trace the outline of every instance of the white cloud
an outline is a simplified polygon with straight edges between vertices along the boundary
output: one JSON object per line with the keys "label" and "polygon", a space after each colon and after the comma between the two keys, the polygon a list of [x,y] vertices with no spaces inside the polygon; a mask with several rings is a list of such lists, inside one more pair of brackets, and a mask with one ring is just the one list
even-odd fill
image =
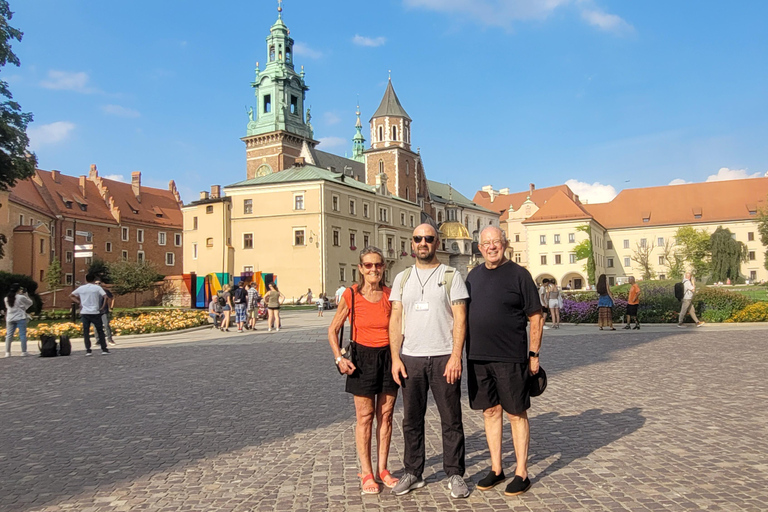
{"label": "white cloud", "polygon": [[386,42],[386,38],[382,36],[377,37],[373,38],[363,36],[356,34],[352,40],[354,44],[359,46],[376,47],[384,45]]}
{"label": "white cloud", "polygon": [[677,178],[678,179],[673,179],[668,185],[672,186],[677,185],[679,185],[691,183],[683,179]]}
{"label": "white cloud", "polygon": [[322,52],[314,49],[305,44],[300,42],[296,42],[293,47],[294,55],[314,59],[318,59],[323,56]]}
{"label": "white cloud", "polygon": [[141,114],[136,110],[125,107],[118,105],[110,104],[108,105],[104,105],[100,108],[104,113],[120,117],[131,118],[138,118]]}
{"label": "white cloud", "polygon": [[322,150],[341,147],[347,145],[348,141],[343,138],[330,136],[332,137],[324,137],[318,139]]}
{"label": "white cloud", "polygon": [[108,175],[102,176],[102,178],[116,181],[125,182],[124,175],[120,174],[110,174],[112,175]]}
{"label": "white cloud", "polygon": [[589,204],[610,202],[617,194],[615,188],[610,185],[605,185],[598,182],[591,184],[574,179],[570,179],[564,183],[577,195],[581,201]]}
{"label": "white cloud", "polygon": [[342,120],[340,118],[337,114],[333,112],[325,112],[323,115],[323,119],[325,123],[326,124],[330,126],[337,124]]}
{"label": "white cloud", "polygon": [[582,18],[589,24],[605,31],[616,33],[628,33],[634,31],[634,27],[617,15],[606,13],[598,9],[584,9],[581,13]]}
{"label": "white cloud", "polygon": [[717,173],[709,176],[706,180],[706,182],[724,181],[740,179],[755,178],[763,176],[759,172],[751,174],[748,174],[746,170],[742,169],[731,169],[724,167],[719,169]]}
{"label": "white cloud", "polygon": [[53,70],[49,70],[47,79],[40,82],[41,86],[48,89],[59,90],[66,90],[89,94],[99,92],[98,89],[90,87],[88,83],[90,79],[89,75],[85,72],[72,72]]}
{"label": "white cloud", "polygon": [[34,150],[45,145],[55,144],[66,140],[75,128],[75,124],[65,121],[59,121],[44,125],[29,127],[27,133],[30,139],[30,145]]}

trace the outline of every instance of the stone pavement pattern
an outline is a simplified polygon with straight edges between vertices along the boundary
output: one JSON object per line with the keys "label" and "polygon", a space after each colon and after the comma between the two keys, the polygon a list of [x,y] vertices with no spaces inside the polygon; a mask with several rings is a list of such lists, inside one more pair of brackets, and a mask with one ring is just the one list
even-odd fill
{"label": "stone pavement pattern", "polygon": [[[361,496],[355,450],[353,404],[333,366],[323,327],[329,320],[295,314],[282,332],[227,336],[211,331],[164,341],[120,344],[110,356],[83,357],[80,345],[69,359],[12,358],[0,360],[0,511],[67,511],[345,510],[349,511],[524,510],[539,511],[768,510],[768,367],[768,330],[703,329],[609,332],[573,328],[567,336],[546,331],[542,361],[550,380],[546,394],[534,400],[531,414],[531,471],[533,487],[521,497],[505,498],[503,484],[488,492],[474,489],[489,467],[481,414],[464,407],[467,442],[467,475],[472,493],[467,500],[450,500],[442,468],[439,422],[434,405],[428,409],[426,487],[399,498],[391,495]],[[397,408],[390,468],[400,476],[402,450],[401,411]],[[504,466],[509,475],[515,470],[508,423],[505,427]]]}

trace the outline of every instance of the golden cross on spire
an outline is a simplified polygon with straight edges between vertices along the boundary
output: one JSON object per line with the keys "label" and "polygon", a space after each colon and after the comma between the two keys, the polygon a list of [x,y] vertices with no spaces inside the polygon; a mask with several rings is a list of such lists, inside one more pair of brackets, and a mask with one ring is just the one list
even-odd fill
{"label": "golden cross on spire", "polygon": [[283,0],[278,0],[278,7],[277,9],[280,14],[282,11],[282,6]]}

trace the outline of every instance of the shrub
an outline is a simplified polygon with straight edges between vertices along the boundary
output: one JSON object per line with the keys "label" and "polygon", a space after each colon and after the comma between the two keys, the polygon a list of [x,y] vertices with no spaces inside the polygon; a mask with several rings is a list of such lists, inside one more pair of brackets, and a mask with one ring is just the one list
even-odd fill
{"label": "shrub", "polygon": [[768,321],[768,303],[764,302],[759,302],[748,305],[740,311],[734,313],[724,322],[761,322]]}

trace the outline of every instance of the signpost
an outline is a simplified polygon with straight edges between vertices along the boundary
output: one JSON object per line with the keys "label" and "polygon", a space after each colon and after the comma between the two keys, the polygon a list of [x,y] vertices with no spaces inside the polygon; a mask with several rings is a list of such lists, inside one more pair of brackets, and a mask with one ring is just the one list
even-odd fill
{"label": "signpost", "polygon": [[83,251],[79,252],[75,252],[74,254],[74,258],[88,258],[93,257],[93,252],[91,251]]}
{"label": "signpost", "polygon": [[75,251],[92,251],[93,249],[93,244],[85,244],[81,245],[75,245]]}

